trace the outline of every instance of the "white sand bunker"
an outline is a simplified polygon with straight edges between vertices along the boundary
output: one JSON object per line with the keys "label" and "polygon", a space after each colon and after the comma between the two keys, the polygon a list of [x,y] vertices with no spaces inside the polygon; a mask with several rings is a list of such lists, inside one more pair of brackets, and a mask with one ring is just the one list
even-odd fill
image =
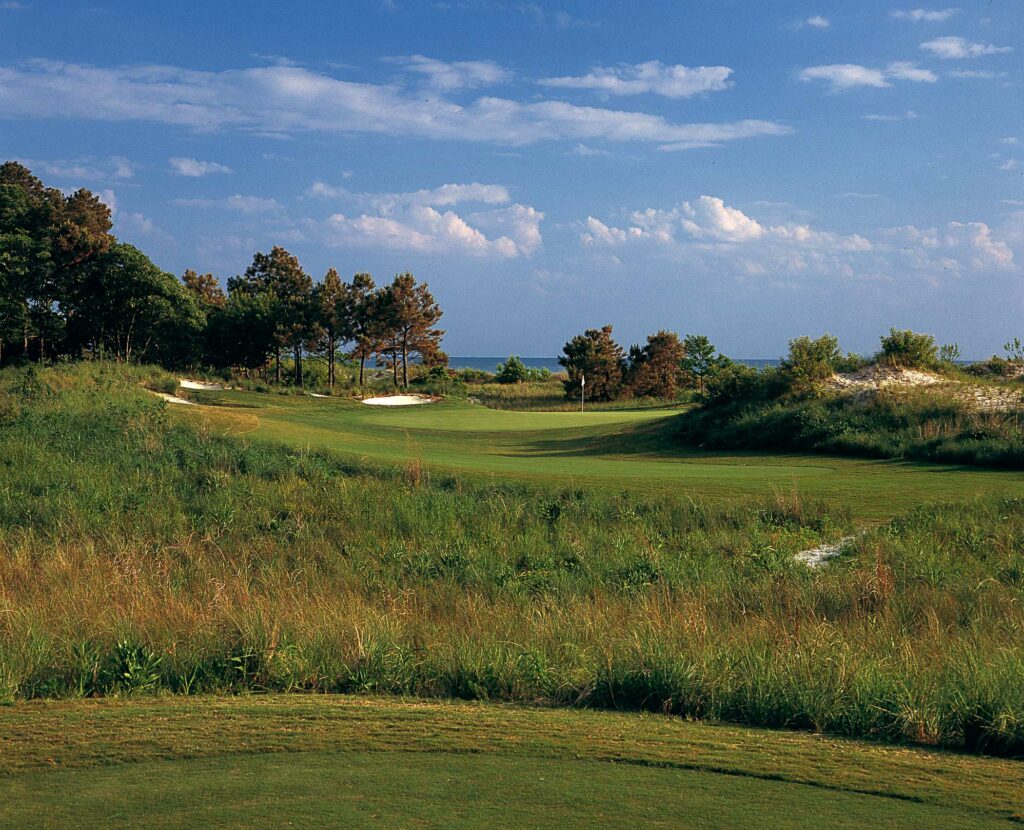
{"label": "white sand bunker", "polygon": [[195,402],[170,394],[151,390],[147,390],[160,397],[169,403],[188,405],[196,405]]}
{"label": "white sand bunker", "polygon": [[812,568],[816,568],[829,560],[842,554],[847,546],[854,541],[855,536],[847,536],[834,543],[824,545],[797,553],[794,557],[796,561],[801,562]]}
{"label": "white sand bunker", "polygon": [[211,391],[218,391],[224,389],[223,385],[216,383],[210,383],[198,381],[194,381],[185,379],[179,379],[179,386],[184,389]]}
{"label": "white sand bunker", "polygon": [[363,399],[362,403],[375,406],[404,406],[426,404],[433,403],[436,399],[429,396],[414,394],[400,395],[383,396]]}

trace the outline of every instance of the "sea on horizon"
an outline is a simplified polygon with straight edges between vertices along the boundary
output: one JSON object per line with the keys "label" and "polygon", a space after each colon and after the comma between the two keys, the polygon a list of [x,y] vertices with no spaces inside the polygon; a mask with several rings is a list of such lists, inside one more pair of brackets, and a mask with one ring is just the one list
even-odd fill
{"label": "sea on horizon", "polygon": [[[449,367],[453,369],[472,369],[495,372],[499,363],[505,362],[509,356],[495,357],[449,356]],[[522,362],[529,368],[546,368],[553,373],[562,371],[562,367],[559,365],[557,357],[521,357]],[[756,367],[770,366],[777,365],[779,361],[775,359],[737,359],[736,362]]]}

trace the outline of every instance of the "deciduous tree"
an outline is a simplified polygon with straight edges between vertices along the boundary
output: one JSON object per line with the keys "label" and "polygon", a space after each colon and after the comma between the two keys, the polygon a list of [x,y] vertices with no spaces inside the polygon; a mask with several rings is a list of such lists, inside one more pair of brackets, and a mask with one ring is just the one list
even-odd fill
{"label": "deciduous tree", "polygon": [[691,335],[686,336],[683,341],[684,354],[680,364],[685,374],[695,381],[702,397],[704,396],[706,382],[709,376],[729,363],[728,359],[720,354],[716,355],[716,349],[705,335]]}

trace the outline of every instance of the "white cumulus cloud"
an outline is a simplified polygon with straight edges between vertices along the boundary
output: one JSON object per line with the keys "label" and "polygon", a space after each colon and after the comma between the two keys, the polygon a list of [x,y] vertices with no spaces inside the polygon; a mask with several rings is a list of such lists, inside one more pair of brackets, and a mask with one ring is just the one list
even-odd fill
{"label": "white cumulus cloud", "polygon": [[168,160],[171,170],[179,175],[187,177],[200,177],[212,174],[228,174],[233,172],[231,168],[219,163],[210,161],[203,161],[192,158],[178,157],[173,157]]}
{"label": "white cumulus cloud", "polygon": [[504,83],[511,78],[511,73],[492,61],[464,61],[446,62],[417,54],[412,56],[388,58],[388,62],[399,64],[409,71],[425,76],[431,86],[439,90],[450,91]]}
{"label": "white cumulus cloud", "polygon": [[840,91],[860,87],[884,88],[891,86],[890,80],[935,83],[939,77],[929,70],[921,68],[911,62],[892,62],[883,69],[871,68],[856,64],[833,64],[808,67],[802,70],[799,77],[804,81],[822,81],[830,85],[832,91]]}
{"label": "white cumulus cloud", "polygon": [[[466,184],[450,183],[433,188],[397,193],[355,193],[317,181],[306,193],[345,200],[354,210],[350,212],[336,212],[319,225],[321,237],[331,246],[381,248],[439,254],[460,254],[482,257],[510,258],[530,255],[543,244],[540,227],[545,214],[530,206],[511,202],[509,191],[505,186],[475,182]],[[447,208],[468,203],[486,207],[464,215]]]}
{"label": "white cumulus cloud", "polygon": [[896,19],[904,19],[916,22],[944,22],[959,13],[960,9],[953,7],[944,9],[930,10],[920,8],[909,10],[895,10],[890,12],[890,16]]}
{"label": "white cumulus cloud", "polygon": [[651,93],[671,98],[685,98],[705,93],[724,90],[732,85],[731,77],[733,70],[725,66],[708,66],[688,67],[684,65],[666,65],[657,60],[642,63],[609,67],[593,67],[588,74],[580,76],[565,76],[544,78],[537,82],[543,86],[593,90],[612,95],[633,95]]}
{"label": "white cumulus cloud", "polygon": [[978,42],[971,42],[962,37],[956,36],[944,36],[920,44],[920,48],[942,59],[964,59],[996,54],[1012,52],[1012,47],[997,46]]}

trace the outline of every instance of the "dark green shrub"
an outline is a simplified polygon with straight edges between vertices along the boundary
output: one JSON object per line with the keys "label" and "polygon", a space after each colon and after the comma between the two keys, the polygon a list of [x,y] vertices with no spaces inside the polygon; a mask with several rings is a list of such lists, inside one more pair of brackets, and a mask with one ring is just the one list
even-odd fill
{"label": "dark green shrub", "polygon": [[936,367],[939,357],[938,348],[932,335],[917,333],[910,330],[899,330],[892,327],[889,334],[881,338],[881,350],[875,358],[878,362],[903,368],[928,369]]}
{"label": "dark green shrub", "polygon": [[830,377],[835,370],[836,365],[842,358],[837,337],[826,334],[816,339],[802,336],[789,341],[789,353],[780,364],[780,370],[794,389],[805,389],[817,381]]}
{"label": "dark green shrub", "polygon": [[524,382],[529,379],[529,370],[517,355],[509,355],[507,361],[498,365],[495,377],[496,382],[505,384],[518,383]]}

